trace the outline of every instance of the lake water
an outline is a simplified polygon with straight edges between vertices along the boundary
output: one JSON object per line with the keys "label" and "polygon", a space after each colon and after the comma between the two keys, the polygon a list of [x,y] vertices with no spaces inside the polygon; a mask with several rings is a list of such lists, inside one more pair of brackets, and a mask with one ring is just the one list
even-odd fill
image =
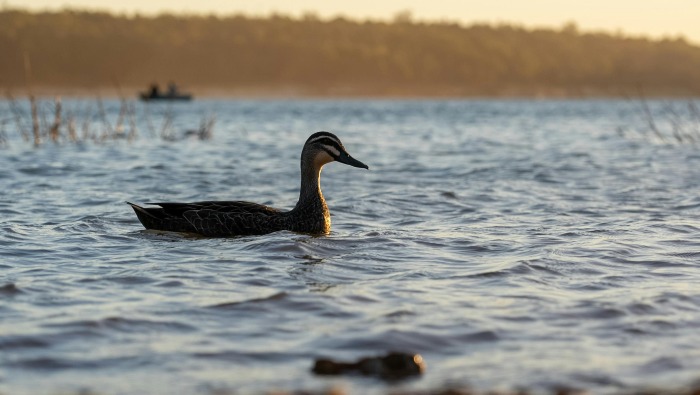
{"label": "lake water", "polygon": [[[655,137],[640,106],[628,101],[422,100],[200,100],[187,104],[135,106],[138,135],[133,140],[45,143],[36,148],[19,137],[7,102],[0,102],[0,119],[8,144],[0,153],[0,394],[64,394],[83,390],[106,394],[209,394],[228,391],[242,393],[339,387],[358,394],[464,386],[481,390],[527,388],[542,392],[562,385],[599,392],[614,392],[646,387],[680,388],[700,379],[700,145]],[[146,233],[125,201],[247,200],[291,209],[298,198],[300,150],[307,137],[319,129],[336,132],[353,156],[371,166],[369,171],[334,163],[325,166],[321,183],[333,217],[333,232],[324,238],[283,232],[257,237],[202,239]],[[309,372],[315,358],[355,359],[394,350],[421,353],[428,366],[422,378],[390,383],[373,378],[350,376],[328,379]],[[171,112],[173,136],[197,126],[204,115],[217,115],[212,139],[167,141],[151,134],[165,124],[163,112]],[[79,132],[87,111],[93,134],[104,127],[93,101],[66,100],[62,106],[77,115]],[[660,129],[673,127],[663,110],[667,102],[651,102]],[[119,102],[107,100],[103,116],[113,124],[118,121]],[[52,105],[42,103],[49,124]]]}

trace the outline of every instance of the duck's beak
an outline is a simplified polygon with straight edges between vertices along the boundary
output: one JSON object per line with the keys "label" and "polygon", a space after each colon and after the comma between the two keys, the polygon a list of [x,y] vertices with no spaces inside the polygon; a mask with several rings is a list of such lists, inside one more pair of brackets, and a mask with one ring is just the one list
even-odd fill
{"label": "duck's beak", "polygon": [[369,169],[369,167],[365,164],[357,160],[350,156],[347,152],[344,151],[340,153],[340,154],[336,159],[336,161],[355,167],[367,169]]}

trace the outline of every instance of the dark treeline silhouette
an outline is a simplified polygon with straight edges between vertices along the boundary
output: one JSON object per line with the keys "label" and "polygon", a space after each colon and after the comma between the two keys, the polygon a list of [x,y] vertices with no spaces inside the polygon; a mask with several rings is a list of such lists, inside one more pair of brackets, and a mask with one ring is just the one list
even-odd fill
{"label": "dark treeline silhouette", "polygon": [[113,15],[108,13],[66,10],[58,12],[35,13],[18,10],[2,10],[0,14],[0,88],[21,89],[25,87],[26,59],[31,61],[31,84],[36,87],[77,87],[86,89],[119,85],[129,87],[144,86],[153,81],[176,81],[185,87],[227,90],[263,89],[273,91],[281,89],[320,94],[404,94],[469,95],[548,94],[577,95],[598,94],[613,95],[636,94],[641,90],[646,94],[700,95],[700,48],[680,39],[653,40],[600,33],[582,33],[573,24],[560,29],[527,29],[515,26],[463,25],[445,22],[420,23],[398,18],[395,22],[357,21],[340,18],[325,20],[313,17],[181,16],[165,15],[150,17]]}

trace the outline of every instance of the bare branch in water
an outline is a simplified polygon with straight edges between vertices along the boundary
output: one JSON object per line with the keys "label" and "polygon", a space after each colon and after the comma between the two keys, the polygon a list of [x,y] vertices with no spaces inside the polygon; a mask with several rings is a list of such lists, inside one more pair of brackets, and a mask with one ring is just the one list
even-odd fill
{"label": "bare branch in water", "polygon": [[137,136],[136,120],[135,113],[135,106],[132,102],[129,106],[128,111],[129,124],[130,128],[129,133],[127,138],[129,142],[133,141]]}
{"label": "bare branch in water", "polygon": [[643,110],[646,116],[647,122],[649,127],[659,139],[663,142],[667,142],[666,138],[660,131],[657,127],[652,113],[646,100],[643,96],[641,102]]}
{"label": "bare branch in water", "polygon": [[24,141],[29,141],[29,132],[25,126],[24,121],[23,111],[19,107],[18,103],[10,92],[6,92],[6,96],[11,113],[12,112],[15,124],[22,137]]}
{"label": "bare branch in water", "polygon": [[112,138],[120,138],[124,136],[124,126],[125,120],[128,114],[128,104],[126,99],[122,93],[121,87],[115,78],[115,82],[114,82],[118,92],[120,103],[120,109],[118,117],[116,123],[115,130],[116,135]]}
{"label": "bare branch in water", "polygon": [[106,140],[109,137],[114,135],[114,130],[107,117],[103,102],[100,96],[98,94],[97,100],[99,115],[104,127],[103,133],[101,134],[100,139],[102,141]]}
{"label": "bare branch in water", "polygon": [[39,120],[37,107],[37,103],[34,95],[30,94],[29,96],[31,116],[32,120],[32,128],[34,139],[34,146],[38,146],[41,144]]}
{"label": "bare branch in water", "polygon": [[156,132],[155,127],[150,116],[150,107],[148,103],[146,103],[144,107],[144,114],[147,126],[151,137],[152,137],[156,136]]}
{"label": "bare branch in water", "polygon": [[170,141],[175,140],[172,134],[171,127],[173,122],[174,116],[172,109],[172,107],[169,103],[166,108],[166,112],[164,114],[163,122],[161,126],[160,136],[163,140]]}
{"label": "bare branch in water", "polygon": [[[642,96],[638,101],[639,106],[644,115],[647,127],[637,131],[639,135],[647,139],[655,138],[664,143],[668,143],[685,144],[689,143],[694,145],[700,142],[700,111],[694,102],[680,103],[671,101],[667,101],[660,103],[661,107],[655,116],[648,102]],[[626,132],[630,129],[620,127],[616,130],[619,136],[629,138],[634,137]],[[661,121],[656,121],[660,115],[662,117]],[[649,134],[649,130],[653,133],[653,137]],[[632,129],[630,131],[634,132],[636,130]]]}
{"label": "bare branch in water", "polygon": [[77,142],[78,140],[76,129],[76,121],[74,116],[71,112],[67,116],[66,126],[67,126],[68,133],[68,137],[69,141],[73,142]]}
{"label": "bare branch in water", "polygon": [[6,147],[9,145],[8,142],[7,135],[5,131],[5,125],[10,122],[10,119],[4,119],[0,120],[0,146],[2,147]]}
{"label": "bare branch in water", "polygon": [[690,117],[690,122],[692,130],[692,134],[695,136],[696,140],[700,140],[700,111],[694,101],[690,100],[688,103],[688,110]]}
{"label": "bare branch in water", "polygon": [[58,142],[60,135],[60,126],[62,121],[61,114],[62,106],[60,97],[56,97],[54,101],[55,107],[55,114],[53,123],[49,131],[49,137],[54,143]]}
{"label": "bare branch in water", "polygon": [[90,128],[91,124],[91,113],[92,115],[91,107],[92,107],[91,103],[87,103],[83,112],[83,117],[84,115],[82,126],[82,140],[85,141],[92,137]]}
{"label": "bare branch in water", "polygon": [[211,115],[206,117],[201,120],[198,138],[201,140],[208,140],[212,138],[213,134],[213,128],[215,124],[216,120],[216,115]]}

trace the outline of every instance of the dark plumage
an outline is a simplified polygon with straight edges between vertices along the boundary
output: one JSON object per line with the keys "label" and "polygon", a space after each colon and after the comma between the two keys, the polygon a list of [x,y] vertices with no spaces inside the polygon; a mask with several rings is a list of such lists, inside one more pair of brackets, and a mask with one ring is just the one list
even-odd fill
{"label": "dark plumage", "polygon": [[311,135],[307,140],[302,150],[301,159],[301,180],[300,197],[295,207],[289,211],[283,211],[260,204],[240,201],[207,201],[188,203],[148,203],[159,207],[147,208],[128,202],[134,210],[138,218],[147,229],[177,232],[194,233],[212,237],[247,235],[260,235],[282,230],[315,234],[328,234],[331,226],[330,214],[320,187],[320,173],[324,164],[336,161],[356,167],[369,169],[366,165],[350,156],[336,135],[328,132],[319,132]]}

